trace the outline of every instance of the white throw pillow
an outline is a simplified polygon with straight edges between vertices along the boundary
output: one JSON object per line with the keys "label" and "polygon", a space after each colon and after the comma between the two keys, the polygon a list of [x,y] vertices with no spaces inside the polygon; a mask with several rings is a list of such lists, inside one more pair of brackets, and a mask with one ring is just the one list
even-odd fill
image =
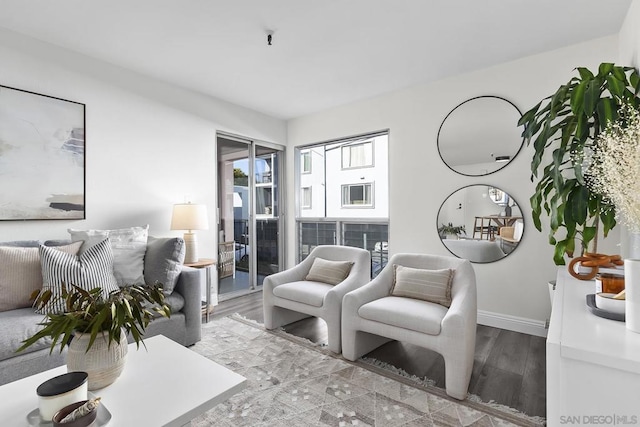
{"label": "white throw pillow", "polygon": [[43,290],[51,290],[53,296],[45,307],[37,312],[43,314],[64,312],[64,302],[55,297],[61,296],[63,282],[68,289],[75,285],[87,291],[98,287],[102,288],[102,293],[105,298],[112,292],[119,289],[116,279],[113,274],[113,254],[109,238],[91,247],[79,256],[70,254],[60,251],[53,247],[39,246],[39,252],[41,261],[43,285]]}
{"label": "white throw pillow", "polygon": [[[0,247],[0,312],[21,308],[30,307],[32,304],[30,297],[33,292],[42,288],[43,282],[42,272],[39,251],[39,247]],[[77,254],[82,242],[78,242],[68,245],[55,247],[59,250],[73,255]]]}
{"label": "white throw pillow", "polygon": [[120,286],[136,284],[144,284],[144,257],[146,252],[149,226],[147,225],[143,227],[134,227],[122,229],[106,230],[83,230],[67,229],[71,236],[72,241],[83,241],[84,243],[80,251],[80,255],[98,243],[109,238],[113,252],[114,262],[114,274]]}
{"label": "white throw pillow", "polygon": [[331,261],[316,257],[314,260],[309,272],[304,280],[321,282],[333,285],[336,285],[344,280],[349,274],[354,263],[349,261]]}
{"label": "white throw pillow", "polygon": [[394,264],[394,284],[391,291],[391,295],[396,296],[406,297],[428,301],[449,307],[451,303],[451,287],[453,279],[454,270],[450,269],[435,270],[417,269]]}

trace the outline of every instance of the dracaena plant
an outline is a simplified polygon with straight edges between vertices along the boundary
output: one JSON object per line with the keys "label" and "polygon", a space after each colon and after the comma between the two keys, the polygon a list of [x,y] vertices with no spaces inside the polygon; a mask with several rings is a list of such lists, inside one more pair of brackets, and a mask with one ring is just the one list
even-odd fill
{"label": "dracaena plant", "polygon": [[592,242],[592,252],[597,252],[597,236],[601,223],[604,236],[616,225],[615,207],[601,194],[589,188],[584,169],[584,159],[597,149],[595,142],[597,136],[619,117],[619,111],[624,105],[639,106],[640,76],[635,68],[602,63],[595,74],[586,68],[577,67],[578,76],[573,78],[524,114],[517,124],[525,126],[523,136],[528,145],[533,142],[534,153],[531,165],[531,180],[536,183],[535,192],[530,198],[534,226],[542,232],[542,215],[544,210],[549,219],[549,243],[554,246],[554,262],[559,265],[565,264],[564,255],[572,257],[575,251],[586,252]]}
{"label": "dracaena plant", "polygon": [[69,289],[63,282],[60,295],[54,296],[50,290],[33,292],[32,298],[37,309],[42,309],[50,302],[63,301],[65,309],[63,313],[49,313],[39,325],[43,327],[36,334],[25,340],[17,352],[21,351],[43,338],[51,337],[50,354],[59,342],[61,351],[69,342],[74,333],[89,333],[90,337],[87,350],[92,346],[98,335],[103,332],[108,336],[110,346],[112,342],[119,343],[122,333],[131,334],[139,349],[146,328],[155,317],[155,313],[165,317],[170,317],[170,308],[165,304],[161,284],[149,285],[135,285],[123,287],[104,297],[101,288],[95,288],[88,291],[73,284]]}

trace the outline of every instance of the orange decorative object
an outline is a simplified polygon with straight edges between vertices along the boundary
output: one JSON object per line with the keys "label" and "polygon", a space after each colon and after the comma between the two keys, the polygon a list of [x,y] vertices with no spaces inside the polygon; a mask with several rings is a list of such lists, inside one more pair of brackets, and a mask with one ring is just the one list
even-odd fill
{"label": "orange decorative object", "polygon": [[[614,268],[617,266],[624,265],[624,261],[622,260],[620,255],[610,255],[594,253],[585,253],[584,256],[578,257],[573,259],[568,266],[568,270],[571,275],[580,280],[591,280],[597,275],[600,267]],[[587,273],[579,273],[575,271],[574,267],[578,262],[582,266],[591,268],[591,271]]]}

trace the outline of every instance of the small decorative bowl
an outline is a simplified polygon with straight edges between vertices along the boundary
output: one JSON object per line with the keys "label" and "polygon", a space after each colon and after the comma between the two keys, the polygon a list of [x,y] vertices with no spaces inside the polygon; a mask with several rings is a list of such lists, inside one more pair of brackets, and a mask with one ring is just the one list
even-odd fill
{"label": "small decorative bowl", "polygon": [[53,427],[85,427],[92,426],[96,419],[98,410],[97,408],[93,410],[87,414],[73,421],[62,423],[60,421],[74,410],[81,406],[87,402],[87,400],[75,402],[59,410],[53,417]]}
{"label": "small decorative bowl", "polygon": [[36,391],[39,401],[39,410],[42,421],[50,421],[55,413],[62,408],[72,403],[87,399],[88,387],[88,374],[85,372],[70,372],[50,379],[39,385]]}
{"label": "small decorative bowl", "polygon": [[614,299],[612,298],[617,294],[609,293],[597,293],[595,296],[596,307],[602,310],[614,313],[621,314],[625,314],[625,301],[623,298],[622,300]]}

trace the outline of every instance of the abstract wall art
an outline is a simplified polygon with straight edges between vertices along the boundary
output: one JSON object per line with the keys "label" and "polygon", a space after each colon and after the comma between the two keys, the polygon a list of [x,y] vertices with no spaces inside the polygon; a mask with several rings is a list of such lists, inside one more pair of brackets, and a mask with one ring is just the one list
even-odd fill
{"label": "abstract wall art", "polygon": [[85,104],[44,95],[0,85],[0,220],[85,219]]}

